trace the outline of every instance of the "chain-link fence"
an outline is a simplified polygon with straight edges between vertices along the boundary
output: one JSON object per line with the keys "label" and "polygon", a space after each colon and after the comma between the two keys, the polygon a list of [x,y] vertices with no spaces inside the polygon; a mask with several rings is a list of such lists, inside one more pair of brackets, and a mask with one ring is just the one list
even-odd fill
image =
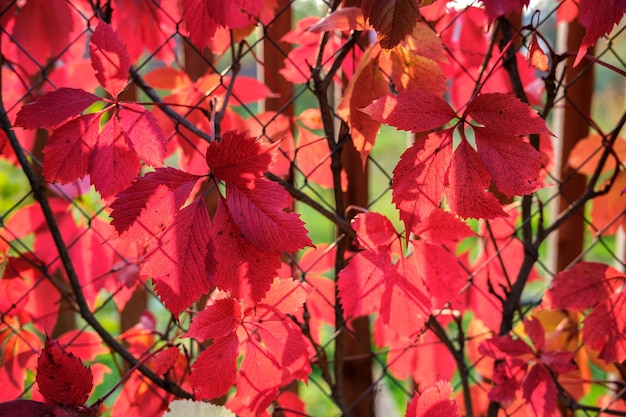
{"label": "chain-link fence", "polygon": [[[440,0],[423,9],[424,29],[435,33],[443,48],[415,57],[397,55],[407,63],[400,76],[381,68],[390,93],[411,87],[442,89],[452,108],[463,110],[475,92],[508,92],[533,105],[556,136],[531,136],[529,140],[542,154],[544,187],[530,196],[510,198],[491,187],[509,217],[469,223],[475,233],[452,249],[465,273],[464,302],[470,312],[442,310],[433,313],[412,338],[403,338],[379,323],[379,315],[356,318],[343,316],[335,286],[337,274],[358,251],[350,221],[355,215],[369,211],[388,215],[398,232],[405,230],[392,200],[393,170],[405,149],[417,138],[384,125],[375,142],[354,138],[355,123],[346,123],[344,95],[375,38],[349,19],[314,26],[338,4],[300,0],[265,1],[255,15],[256,23],[233,31],[220,26],[202,50],[189,38],[178,1],[0,0],[3,126],[0,138],[0,249],[2,277],[0,284],[1,401],[23,399],[43,400],[34,383],[37,360],[47,334],[92,367],[94,378],[93,402],[113,390],[104,402],[111,415],[160,415],[174,398],[190,396],[190,364],[204,347],[181,337],[188,331],[191,315],[171,316],[142,271],[146,253],[141,243],[117,239],[110,222],[110,200],[102,199],[86,178],[64,184],[43,182],[42,166],[53,129],[27,130],[14,126],[18,111],[44,94],[64,88],[82,89],[106,98],[89,60],[89,40],[100,19],[109,23],[126,43],[132,64],[130,82],[118,101],[137,102],[150,108],[167,140],[166,164],[196,175],[206,175],[207,138],[217,139],[233,129],[280,144],[277,157],[266,177],[288,189],[316,247],[283,256],[282,272],[310,285],[302,320],[294,317],[315,348],[308,383],[285,384],[274,407],[276,415],[297,415],[303,401],[307,415],[402,415],[413,393],[444,379],[452,381],[458,405],[474,405],[474,415],[494,415],[488,401],[494,363],[477,346],[491,334],[508,334],[524,315],[540,304],[545,290],[557,273],[583,260],[607,263],[624,271],[624,144],[619,135],[626,117],[626,45],[623,24],[598,41],[575,68],[572,64],[585,33],[577,21],[578,1],[532,1],[530,10],[489,21],[480,6]],[[579,373],[559,382],[561,415],[596,415],[605,405],[623,411],[616,399],[624,396],[624,363],[609,366],[578,355]],[[575,352],[580,348],[575,313],[538,313],[557,347]],[[179,356],[165,374],[158,374],[159,356],[174,346]],[[519,398],[502,406],[501,415],[530,415]],[[211,218],[219,202],[219,187],[203,194]],[[501,306],[517,290],[518,300],[512,305],[507,329]],[[539,43],[541,63],[529,64],[533,41]],[[193,308],[197,311],[212,300],[205,296]],[[414,50],[427,42],[418,36]],[[340,7],[360,7],[347,0]],[[86,112],[103,110],[95,103]]]}

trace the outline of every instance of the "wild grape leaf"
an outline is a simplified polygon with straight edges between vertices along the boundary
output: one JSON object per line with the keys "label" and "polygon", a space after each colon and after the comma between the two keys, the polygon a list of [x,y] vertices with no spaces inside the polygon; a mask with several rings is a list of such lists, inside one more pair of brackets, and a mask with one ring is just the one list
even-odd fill
{"label": "wild grape leaf", "polygon": [[[601,135],[591,135],[579,140],[571,151],[568,157],[568,165],[578,172],[588,176],[592,176],[599,164],[604,148],[605,143]],[[626,139],[619,137],[613,144],[612,149],[615,153],[620,161],[626,161]],[[617,168],[615,159],[609,157],[602,169],[602,175]],[[593,216],[595,224],[596,216]]]}
{"label": "wild grape leaf", "polygon": [[217,299],[213,304],[208,305],[193,318],[191,325],[185,336],[192,337],[200,341],[205,341],[227,336],[234,332],[241,321],[242,317],[241,304],[232,298]]}
{"label": "wild grape leaf", "polygon": [[383,48],[387,49],[391,49],[404,39],[412,31],[420,17],[419,8],[420,0],[363,0],[362,7],[364,16],[376,30],[378,34],[378,40]]}
{"label": "wild grape leaf", "polygon": [[545,343],[545,332],[544,328],[539,319],[532,317],[525,317],[524,320],[524,325],[525,331],[532,341],[536,350],[543,350]]}
{"label": "wild grape leaf", "polygon": [[529,106],[510,94],[494,93],[477,95],[469,104],[464,113],[470,116],[477,122],[490,129],[495,132],[501,132],[513,135],[546,134],[553,135],[547,128],[544,120]]}
{"label": "wild grape leaf", "polygon": [[[624,216],[624,205],[626,198],[623,191],[626,189],[626,171],[620,170],[617,175],[608,193],[599,196],[593,200],[592,208],[593,224],[594,227],[604,231],[605,234],[615,234],[621,225],[626,231],[626,216]],[[607,178],[607,182],[612,180]]]}
{"label": "wild grape leaf", "polygon": [[158,168],[154,171],[137,178],[130,186],[118,194],[115,200],[110,206],[112,219],[111,223],[115,228],[118,234],[127,240],[132,241],[151,239],[163,231],[171,223],[179,209],[183,206],[196,183],[200,177],[172,168]]}
{"label": "wild grape leaf", "polygon": [[355,255],[349,262],[347,266],[340,271],[337,285],[344,313],[347,319],[371,314],[380,311],[380,301],[385,290],[385,285],[386,279],[392,272],[391,256],[387,251],[379,254],[366,250]]}
{"label": "wild grape leaf", "polygon": [[399,162],[393,172],[392,187],[392,199],[399,211],[401,220],[405,223],[407,231],[417,233],[418,224],[436,208],[440,205],[444,189],[444,177],[450,164],[452,156],[452,131],[448,130],[435,134],[431,134],[423,140],[418,140],[402,154]]}
{"label": "wild grape leaf", "polygon": [[450,383],[446,381],[439,381],[433,386],[428,387],[420,394],[416,393],[414,397],[408,405],[405,417],[454,417],[459,416],[458,407],[455,401],[451,400],[453,392]]}
{"label": "wild grape leaf", "polygon": [[623,291],[612,295],[609,299],[595,307],[585,319],[583,323],[582,334],[583,332],[583,342],[587,344],[594,350],[600,352],[599,357],[607,362],[621,362],[626,360],[626,292]]}
{"label": "wild grape leaf", "polygon": [[275,153],[278,143],[274,144],[266,144],[253,138],[247,136],[245,133],[239,134],[233,131],[223,133],[220,142],[212,142],[207,151],[206,158],[208,166],[215,178],[226,182],[246,184],[251,181],[260,177],[266,172],[273,161]]}
{"label": "wild grape leaf", "polygon": [[297,213],[283,211],[291,206],[292,198],[281,185],[264,179],[259,179],[247,187],[227,186],[226,204],[230,213],[230,217],[238,229],[243,239],[248,243],[261,250],[294,252],[312,244],[306,234],[306,230]]}
{"label": "wild grape leaf", "polygon": [[475,234],[467,224],[451,213],[439,208],[435,208],[417,227],[413,232],[418,236],[432,243],[440,245],[451,243],[456,243],[465,238]]}
{"label": "wild grape leaf", "polygon": [[549,417],[555,415],[557,408],[557,389],[551,374],[542,364],[536,364],[530,370],[522,382],[523,396],[527,406],[535,417]]}
{"label": "wild grape leaf", "polygon": [[93,376],[89,368],[85,367],[80,359],[71,354],[66,352],[56,341],[47,338],[37,364],[36,382],[43,397],[51,404],[55,404],[81,406],[86,402],[93,387]]}
{"label": "wild grape leaf", "polygon": [[344,7],[334,11],[320,20],[315,24],[309,27],[308,30],[313,33],[318,33],[330,31],[340,31],[357,30],[361,31],[371,29],[365,22],[362,9],[358,7]]}
{"label": "wild grape leaf", "polygon": [[98,25],[92,35],[89,46],[92,65],[96,73],[96,77],[104,89],[116,99],[119,94],[126,88],[131,64],[130,59],[125,43],[113,29],[106,23],[100,19]]}
{"label": "wild grape leaf", "polygon": [[53,128],[62,124],[71,118],[79,114],[92,104],[99,100],[99,97],[80,89],[68,88],[64,87],[57,90],[50,92],[38,97],[36,101],[23,106],[16,116],[15,126],[20,126],[28,129],[47,128]]}
{"label": "wild grape leaf", "polygon": [[118,115],[121,127],[124,132],[126,140],[131,150],[144,160],[147,164],[155,167],[162,166],[166,149],[166,140],[156,118],[154,117],[152,113],[141,106],[133,103],[125,103],[120,105]]}
{"label": "wild grape leaf", "polygon": [[578,366],[575,361],[575,352],[556,350],[551,350],[542,352],[541,351],[540,359],[543,364],[550,369],[557,373],[567,373],[578,369]]}
{"label": "wild grape leaf", "polygon": [[370,212],[357,215],[352,222],[352,226],[356,233],[359,246],[375,253],[380,254],[390,251],[391,244],[398,240],[398,235],[391,221],[384,215],[374,212]]}
{"label": "wild grape leaf", "polygon": [[492,401],[496,401],[504,404],[509,403],[516,399],[516,393],[521,387],[523,377],[527,374],[528,368],[528,361],[517,358],[508,358],[507,360],[496,365],[492,376],[493,384],[488,394],[488,398]]}
{"label": "wild grape leaf", "polygon": [[439,245],[432,244],[423,240],[416,240],[412,242],[414,250],[415,263],[418,267],[419,274],[424,278],[429,293],[433,300],[432,305],[436,308],[442,307],[447,303],[459,301],[460,292],[466,283],[466,276],[463,272],[454,253],[450,252]]}
{"label": "wild grape leaf", "polygon": [[494,196],[487,191],[490,178],[489,174],[481,162],[478,154],[464,138],[455,151],[450,166],[445,175],[446,195],[452,212],[463,218],[478,218],[491,219],[501,216],[507,216]]}
{"label": "wild grape leaf", "polygon": [[528,345],[522,339],[514,339],[509,335],[504,336],[495,336],[482,342],[477,350],[484,355],[494,359],[501,360],[512,357],[532,354],[532,352]]}
{"label": "wild grape leaf", "polygon": [[498,17],[507,15],[510,13],[521,13],[524,6],[528,6],[530,0],[483,0],[485,11],[490,23]]}
{"label": "wild grape leaf", "polygon": [[[439,97],[443,95],[447,90],[446,83],[446,78],[440,65],[432,59],[422,56],[402,45],[398,45],[390,51],[389,57],[391,58],[391,70],[385,71],[391,73],[391,78],[396,91],[401,92],[416,90],[432,94]],[[390,63],[383,63],[385,58],[381,57],[381,66],[384,70]]]}
{"label": "wild grape leaf", "polygon": [[97,143],[91,153],[89,171],[92,182],[96,189],[101,195],[105,199],[118,193],[130,185],[132,180],[137,176],[141,167],[139,157],[128,148],[123,130],[118,119],[114,117],[112,120],[105,124],[101,132]]}
{"label": "wild grape leaf", "polygon": [[190,382],[196,393],[197,398],[212,399],[219,397],[227,393],[237,379],[237,362],[239,346],[239,342],[236,334],[233,333],[227,336],[215,339],[212,344],[202,351],[193,364],[190,378]]}
{"label": "wild grape leaf", "polygon": [[488,128],[474,127],[477,149],[481,160],[489,172],[498,190],[509,197],[528,194],[543,186],[538,180],[542,167],[541,155],[532,145],[515,135],[507,134],[502,131],[495,131]]}
{"label": "wild grape leaf", "polygon": [[586,53],[589,46],[593,45],[601,37],[609,33],[615,25],[619,23],[626,10],[626,0],[606,0],[603,4],[602,8],[597,8],[597,2],[593,0],[580,0],[579,5],[579,21],[584,28],[586,32],[576,57],[574,66],[578,65]]}
{"label": "wild grape leaf", "polygon": [[[17,398],[24,392],[27,369],[33,370],[36,366],[36,354],[42,345],[39,336],[25,328],[21,324],[18,318],[13,318],[11,314],[6,314],[7,310],[2,309],[2,314],[4,314],[5,325],[20,329],[19,333],[7,331],[0,333],[0,341],[3,347],[2,358],[2,365],[0,368],[0,382],[2,385],[2,390],[0,390],[0,401],[8,401]],[[14,413],[6,417],[13,417]]]}
{"label": "wild grape leaf", "polygon": [[[272,307],[269,311],[277,309],[281,312],[287,314],[296,314],[302,307],[307,298],[308,291],[301,282],[288,278],[283,279],[275,278],[271,288],[265,296],[258,304]],[[258,317],[263,320],[262,314]]]}
{"label": "wild grape leaf", "polygon": [[418,90],[408,90],[395,95],[387,95],[374,101],[363,110],[366,114],[370,115],[373,119],[396,127],[401,130],[405,130],[415,132],[424,132],[439,128],[443,126],[456,116],[455,112],[443,98],[434,94]]}
{"label": "wild grape leaf", "polygon": [[42,402],[30,400],[14,400],[0,403],[0,417],[13,417],[17,416],[40,417],[49,417],[53,416],[52,412],[53,408],[51,405]]}
{"label": "wild grape leaf", "polygon": [[143,272],[153,278],[155,285],[155,290],[170,311],[176,315],[208,292],[215,283],[215,274],[216,268],[213,254],[215,250],[212,245],[210,232],[211,226],[209,216],[203,199],[198,199],[177,213],[172,224],[167,227],[161,236],[149,245]]}
{"label": "wild grape leaf", "polygon": [[44,157],[43,162],[43,175],[47,182],[58,182],[62,184],[70,183],[86,176],[89,172],[90,155],[98,140],[100,116],[99,114],[88,114],[71,120],[55,129],[49,137],[46,145],[43,150]]}
{"label": "wild grape leaf", "polygon": [[364,54],[355,73],[352,77],[345,91],[341,102],[337,110],[339,116],[350,125],[353,144],[360,154],[363,166],[365,166],[369,154],[374,145],[380,126],[380,121],[375,120],[360,110],[373,101],[389,93],[389,86],[378,64],[378,55],[381,49],[374,43]]}
{"label": "wild grape leaf", "polygon": [[[429,24],[424,21],[419,21],[415,26],[412,33],[405,39],[404,47],[418,56],[426,58],[435,62],[447,62],[446,53],[441,39]],[[423,0],[420,5],[423,7],[425,2]]]}
{"label": "wild grape leaf", "polygon": [[417,268],[415,262],[415,257],[401,258],[393,266],[389,274],[384,277],[384,290],[380,302],[380,316],[384,324],[392,326],[397,333],[402,336],[412,338],[421,332],[431,312],[432,306],[428,295],[428,291],[423,282],[423,278]]}
{"label": "wild grape leaf", "polygon": [[216,286],[225,291],[230,291],[231,296],[245,302],[255,303],[261,300],[269,289],[277,271],[280,267],[280,252],[265,248],[259,248],[246,241],[230,215],[230,211],[224,200],[220,200],[213,222],[212,237],[215,247],[220,249],[214,253],[217,260]]}
{"label": "wild grape leaf", "polygon": [[592,262],[580,262],[570,269],[559,273],[552,282],[552,286],[547,293],[547,299],[552,309],[572,309],[581,311],[594,306],[599,303],[605,302],[614,292],[618,288],[623,285],[625,279],[624,275],[608,265]]}
{"label": "wild grape leaf", "polygon": [[262,0],[181,0],[182,12],[182,17],[187,29],[190,34],[190,39],[197,48],[202,49],[207,45],[219,27],[224,27],[230,29],[240,29],[255,23],[255,17],[258,17],[262,4]]}

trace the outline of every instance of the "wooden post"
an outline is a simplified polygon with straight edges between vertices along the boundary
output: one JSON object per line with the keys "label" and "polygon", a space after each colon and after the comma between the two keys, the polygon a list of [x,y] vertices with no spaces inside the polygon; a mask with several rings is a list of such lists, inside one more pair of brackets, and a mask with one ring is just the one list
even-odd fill
{"label": "wooden post", "polygon": [[[574,172],[567,162],[570,152],[579,140],[589,135],[589,125],[587,119],[590,115],[592,98],[594,86],[594,75],[593,66],[587,64],[583,60],[576,68],[572,67],[574,58],[572,57],[567,64],[566,75],[566,99],[564,115],[561,160],[561,173],[562,183],[560,188],[559,207],[560,213],[564,210],[583,193],[586,185],[586,177],[581,174]],[[558,244],[557,271],[561,271],[577,258],[583,249],[584,227],[584,209],[581,209],[564,222],[558,232]],[[568,51],[576,51],[580,45],[585,33],[584,29],[576,22],[571,22],[568,27],[567,46]],[[592,47],[589,53],[593,53]]]}

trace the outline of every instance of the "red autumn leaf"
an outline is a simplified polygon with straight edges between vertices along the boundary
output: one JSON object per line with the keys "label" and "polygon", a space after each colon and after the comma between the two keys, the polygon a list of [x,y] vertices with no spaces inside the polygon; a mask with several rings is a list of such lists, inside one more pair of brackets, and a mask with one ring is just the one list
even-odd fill
{"label": "red autumn leaf", "polygon": [[208,44],[218,28],[223,27],[230,29],[240,29],[250,25],[256,23],[255,18],[258,17],[262,4],[262,0],[181,0],[182,12],[182,17],[187,29],[190,34],[190,39],[197,48],[202,49]]}
{"label": "red autumn leaf", "polygon": [[206,158],[209,168],[216,179],[232,183],[238,183],[245,184],[255,179],[259,178],[266,172],[273,161],[275,153],[278,143],[274,144],[266,144],[253,138],[249,137],[245,134],[239,134],[233,131],[223,133],[220,142],[212,142],[207,151]]}
{"label": "red autumn leaf", "polygon": [[520,339],[514,339],[509,335],[505,336],[495,336],[482,342],[478,349],[480,353],[494,359],[500,360],[512,357],[532,354],[532,352],[527,344]]}
{"label": "red autumn leaf", "polygon": [[488,394],[488,398],[492,401],[496,401],[502,403],[509,403],[515,400],[517,391],[521,388],[521,382],[523,378],[527,373],[528,366],[527,362],[518,358],[509,358],[509,359],[496,365],[492,376],[493,384]]}
{"label": "red autumn leaf", "polygon": [[177,212],[187,200],[193,188],[200,177],[172,168],[158,168],[154,171],[136,179],[130,186],[118,194],[115,200],[110,206],[112,219],[111,223],[115,228],[118,234],[128,241],[135,241],[153,238],[164,230],[172,222]]}
{"label": "red autumn leaf", "polygon": [[532,317],[528,318],[524,318],[524,327],[526,332],[532,341],[536,350],[543,350],[545,343],[545,331],[539,319]]}
{"label": "red autumn leaf", "polygon": [[386,252],[379,254],[367,250],[357,254],[349,261],[347,266],[340,271],[337,285],[343,308],[346,318],[351,318],[368,315],[372,313],[380,311],[380,301],[385,290],[385,280],[392,272],[392,265],[390,253]]}
{"label": "red autumn leaf", "polygon": [[567,373],[578,369],[575,360],[575,353],[567,351],[546,351],[541,353],[540,357],[541,361],[544,365],[552,370],[557,373]]}
{"label": "red autumn leaf", "polygon": [[495,131],[488,128],[474,127],[475,136],[478,153],[482,162],[489,172],[498,190],[509,197],[528,194],[543,186],[538,180],[542,167],[541,155],[536,149],[516,135]]}
{"label": "red autumn leaf", "polygon": [[71,354],[66,352],[56,341],[47,338],[44,349],[42,351],[38,361],[36,379],[39,389],[44,398],[51,404],[82,406],[87,400],[93,386],[93,377],[89,368],[85,367],[80,359]]}
{"label": "red autumn leaf", "polygon": [[352,222],[352,226],[356,233],[359,246],[365,249],[378,254],[389,252],[392,243],[399,238],[394,227],[390,220],[385,216],[381,214],[372,212],[356,215]]}
{"label": "red autumn leaf", "polygon": [[431,301],[427,295],[428,291],[415,264],[414,257],[400,258],[383,280],[384,289],[380,303],[380,316],[384,324],[391,326],[400,336],[412,338],[421,332],[431,312]]}
{"label": "red autumn leaf", "polygon": [[419,10],[420,0],[363,0],[362,7],[364,16],[376,30],[378,34],[378,40],[383,48],[387,49],[391,49],[404,39],[414,28],[420,16]]}
{"label": "red autumn leaf", "polygon": [[306,230],[297,213],[283,211],[291,205],[292,198],[281,185],[264,179],[258,179],[250,187],[227,186],[226,204],[228,208],[231,219],[238,229],[243,239],[248,243],[262,250],[294,252],[312,244],[306,234]]}
{"label": "red autumn leaf", "polygon": [[302,307],[307,298],[308,292],[301,282],[288,278],[283,279],[275,278],[271,288],[263,299],[258,304],[260,305],[264,304],[272,307],[272,311],[276,309],[285,314],[296,314]]}
{"label": "red autumn leaf", "polygon": [[28,129],[47,128],[52,128],[60,125],[69,119],[79,114],[92,104],[100,99],[99,97],[80,89],[68,88],[64,87],[40,96],[35,102],[24,105],[17,115],[15,122],[15,126],[21,126]]}
{"label": "red autumn leaf", "polygon": [[39,417],[49,417],[53,416],[52,412],[53,408],[51,405],[37,401],[27,400],[15,400],[11,401],[0,403],[0,417],[14,417],[18,416]]}
{"label": "red autumn leaf", "polygon": [[125,43],[113,29],[103,21],[100,20],[91,38],[89,47],[92,65],[96,73],[96,77],[103,88],[115,98],[126,88],[131,64],[130,59]]}
{"label": "red autumn leaf", "polygon": [[431,134],[423,140],[418,140],[402,154],[399,162],[393,172],[392,188],[393,192],[393,201],[399,210],[401,220],[405,223],[407,231],[417,233],[418,224],[435,209],[439,207],[444,189],[444,176],[450,164],[452,155],[452,131],[448,130],[437,134]]}
{"label": "red autumn leaf", "polygon": [[373,101],[370,105],[366,107],[363,111],[375,120],[394,126],[401,130],[405,130],[415,132],[424,132],[439,128],[443,126],[456,116],[455,112],[443,98],[434,94],[418,90],[407,90],[396,95],[388,95]]}
{"label": "red autumn leaf", "polygon": [[596,306],[584,320],[582,329],[583,337],[583,342],[587,344],[593,349],[599,352],[599,357],[607,362],[621,362],[626,360],[626,292],[622,291],[614,294],[606,301]]}
{"label": "red autumn leaf", "polygon": [[175,366],[177,360],[181,354],[179,349],[176,347],[170,347],[166,349],[159,352],[152,358],[148,362],[149,366],[153,369],[156,374],[161,375],[166,373]]}
{"label": "red autumn leaf", "polygon": [[416,394],[409,404],[406,412],[405,417],[454,417],[459,415],[458,411],[458,407],[455,401],[451,400],[453,392],[450,383],[446,381],[439,381],[433,386],[428,387],[420,394]]}
{"label": "red autumn leaf", "polygon": [[421,240],[412,241],[414,251],[415,263],[418,267],[420,274],[424,279],[435,308],[443,307],[446,303],[458,301],[461,289],[466,285],[466,274],[464,274],[454,253],[447,250],[440,246]]}
{"label": "red autumn leaf", "polygon": [[446,195],[452,212],[463,218],[478,218],[491,219],[502,216],[506,216],[499,203],[493,195],[488,192],[490,176],[480,160],[479,155],[464,138],[455,151],[449,168],[445,175]]}
{"label": "red autumn leaf", "polygon": [[235,331],[242,318],[241,304],[232,298],[217,299],[214,303],[207,306],[193,318],[191,325],[185,336],[192,337],[200,341],[206,341],[210,339],[215,339],[228,336]]}
{"label": "red autumn leaf", "polygon": [[165,155],[166,140],[160,127],[156,119],[152,114],[142,106],[132,103],[125,103],[119,107],[118,117],[127,142],[131,150],[144,160],[147,164],[155,167],[162,166]]}
{"label": "red autumn leaf", "polygon": [[447,61],[446,52],[443,45],[442,40],[429,24],[424,21],[419,21],[415,26],[412,33],[406,38],[404,45],[406,49],[412,52],[416,55],[437,62],[443,62]]}
{"label": "red autumn leaf", "polygon": [[235,382],[237,378],[237,363],[239,344],[238,337],[234,333],[227,336],[217,339],[200,354],[192,365],[192,370],[190,378],[190,382],[196,393],[197,397],[205,399],[212,399],[225,395]]}
{"label": "red autumn leaf", "polygon": [[544,120],[529,106],[510,94],[494,93],[477,95],[469,104],[464,113],[470,116],[477,122],[495,132],[501,132],[513,135],[546,134],[553,135],[547,128]]}
{"label": "red autumn leaf", "polygon": [[475,235],[467,223],[450,213],[436,207],[417,227],[413,232],[418,236],[432,243],[441,245],[451,243],[456,243],[467,237]]}
{"label": "red autumn leaf", "polygon": [[521,13],[524,6],[528,6],[530,0],[483,0],[485,11],[490,23],[498,17],[507,15],[510,13]]}
{"label": "red autumn leaf", "polygon": [[43,162],[43,175],[47,182],[58,182],[64,185],[86,176],[89,172],[90,155],[98,140],[100,116],[99,114],[88,114],[71,120],[55,129],[49,137],[46,145],[43,150],[44,157]]}
{"label": "red autumn leaf", "polygon": [[597,2],[593,0],[580,0],[579,5],[579,21],[586,31],[574,63],[575,67],[580,62],[586,53],[589,46],[592,46],[601,37],[609,33],[615,25],[619,23],[626,11],[626,0],[606,0],[603,4],[602,8],[597,8]]}
{"label": "red autumn leaf", "polygon": [[624,275],[608,265],[592,262],[580,262],[570,269],[559,273],[552,282],[552,285],[547,294],[548,301],[552,309],[572,309],[581,311],[600,303],[604,302],[614,293],[615,289],[623,285],[625,279]]}
{"label": "red autumn leaf", "polygon": [[160,237],[152,242],[148,249],[143,272],[153,278],[155,285],[155,290],[171,312],[176,315],[208,292],[210,287],[215,284],[215,260],[213,256],[214,249],[210,242],[210,219],[203,199],[198,199],[178,212],[174,218],[172,224],[168,226]]}
{"label": "red autumn leaf", "polygon": [[389,86],[379,66],[377,57],[381,49],[375,44],[364,53],[357,69],[343,95],[342,100],[337,110],[338,115],[350,125],[352,140],[356,150],[360,153],[363,166],[366,166],[367,158],[373,147],[381,123],[360,110],[377,99],[389,93]]}
{"label": "red autumn leaf", "polygon": [[97,144],[91,153],[89,171],[93,185],[103,198],[108,198],[128,187],[139,172],[141,166],[138,156],[129,149],[121,126],[117,118],[113,118],[112,120],[105,124],[100,134]]}
{"label": "red autumn leaf", "polygon": [[557,408],[557,389],[550,373],[542,364],[536,364],[530,370],[522,382],[523,396],[527,406],[535,417],[550,417],[556,414]]}
{"label": "red autumn leaf", "polygon": [[220,199],[213,223],[212,238],[215,247],[220,249],[215,252],[217,263],[216,286],[225,291],[229,291],[233,297],[246,302],[258,302],[266,295],[280,265],[280,253],[270,248],[259,248],[252,245],[243,238],[241,232],[234,222],[224,201]]}

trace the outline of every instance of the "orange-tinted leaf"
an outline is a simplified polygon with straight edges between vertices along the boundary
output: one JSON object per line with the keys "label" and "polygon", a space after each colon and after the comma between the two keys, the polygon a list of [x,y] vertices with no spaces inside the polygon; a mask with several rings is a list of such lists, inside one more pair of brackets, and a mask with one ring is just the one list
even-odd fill
{"label": "orange-tinted leaf", "polygon": [[[568,159],[568,165],[578,172],[588,176],[592,176],[597,167],[604,149],[603,137],[599,135],[591,135],[578,141],[570,153]],[[626,140],[620,137],[614,142],[612,149],[620,160],[618,161],[626,161]],[[601,172],[606,173],[616,168],[616,161],[613,156],[609,156],[608,160],[603,167]]]}
{"label": "orange-tinted leaf", "polygon": [[441,67],[436,62],[429,58],[420,55],[415,52],[408,49],[401,45],[398,45],[390,51],[391,63],[392,67],[391,71],[391,76],[394,86],[397,91],[402,92],[409,90],[419,90],[424,92],[431,93],[437,96],[442,96],[446,90],[446,78]]}
{"label": "orange-tinted leaf", "polygon": [[332,12],[315,24],[308,28],[308,31],[315,33],[338,30],[340,31],[353,30],[357,30],[361,31],[370,29],[365,23],[363,15],[362,9],[358,7],[345,7]]}
{"label": "orange-tinted leaf", "polygon": [[530,45],[528,53],[528,63],[539,70],[544,72],[548,70],[549,60],[548,56],[544,52],[540,46],[538,42],[537,38],[535,34],[533,34]]}
{"label": "orange-tinted leaf", "polygon": [[364,54],[355,73],[349,83],[337,111],[340,117],[350,125],[353,144],[359,153],[364,167],[366,164],[368,155],[373,147],[380,127],[380,121],[375,120],[367,114],[360,110],[367,106],[375,100],[389,93],[388,83],[378,65],[377,57],[381,48],[374,44]]}
{"label": "orange-tinted leaf", "polygon": [[42,351],[38,361],[36,379],[40,392],[49,403],[66,405],[81,406],[86,402],[93,386],[93,377],[89,368],[85,367],[80,359],[67,352],[55,341],[47,338],[44,349]]}
{"label": "orange-tinted leaf", "polygon": [[419,9],[419,0],[363,0],[362,7],[364,16],[376,30],[378,34],[378,39],[382,47],[386,49],[391,49],[404,39],[412,31],[420,16]]}
{"label": "orange-tinted leaf", "polygon": [[617,176],[609,192],[594,199],[592,203],[592,208],[593,228],[600,231],[604,234],[615,234],[621,224],[626,231],[626,219],[624,210],[626,199],[624,192],[626,188],[626,171],[620,171]]}

